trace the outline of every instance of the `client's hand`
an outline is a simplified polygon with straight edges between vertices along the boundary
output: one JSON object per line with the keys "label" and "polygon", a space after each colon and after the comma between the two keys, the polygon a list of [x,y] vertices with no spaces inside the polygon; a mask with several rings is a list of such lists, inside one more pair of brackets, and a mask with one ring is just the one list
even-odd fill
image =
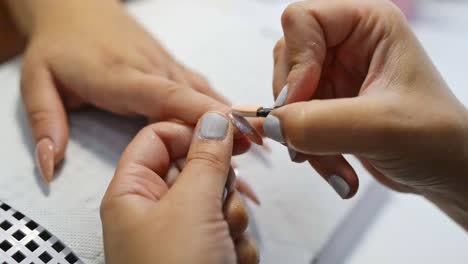
{"label": "client's hand", "polygon": [[167,120],[175,118],[194,125],[202,114],[210,110],[224,111],[228,109],[224,98],[215,92],[203,78],[175,60],[139,23],[128,14],[122,4],[115,0],[102,0],[58,1],[54,0],[32,1],[23,1],[9,0],[9,4],[18,24],[29,40],[24,59],[21,88],[22,96],[30,121],[37,146],[37,156],[42,174],[47,182],[51,181],[54,173],[54,166],[64,158],[68,138],[67,111],[90,105],[125,116],[143,116],[155,121]]}
{"label": "client's hand", "polygon": [[454,96],[414,35],[404,17],[389,1],[368,0],[364,1],[317,0],[296,3],[287,8],[282,18],[285,38],[279,42],[275,51],[276,59],[274,87],[278,105],[285,105],[271,113],[264,123],[265,134],[289,146],[294,161],[308,160],[330,183],[344,199],[351,197],[357,190],[357,176],[341,154],[346,153],[357,155],[372,174],[380,181],[393,189],[421,194],[433,201],[456,220],[468,228],[468,116],[465,108]]}
{"label": "client's hand", "polygon": [[[216,264],[221,263],[258,263],[258,253],[255,245],[244,233],[248,223],[248,215],[240,197],[236,192],[229,193],[223,207],[223,198],[226,188],[231,189],[227,182],[233,145],[233,128],[223,114],[211,112],[204,115],[194,133],[191,127],[175,123],[161,123],[149,126],[141,131],[125,151],[115,174],[101,205],[101,214],[104,232],[104,242],[107,262],[111,264],[122,263],[159,263],[163,264],[172,263]],[[169,185],[165,182],[171,162],[186,156],[188,151],[187,161],[184,168],[174,183]]]}

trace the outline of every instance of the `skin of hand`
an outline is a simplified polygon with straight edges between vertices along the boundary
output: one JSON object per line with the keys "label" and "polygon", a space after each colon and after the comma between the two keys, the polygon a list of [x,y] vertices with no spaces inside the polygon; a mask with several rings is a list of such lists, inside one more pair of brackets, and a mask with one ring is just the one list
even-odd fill
{"label": "skin of hand", "polygon": [[454,96],[420,44],[400,11],[388,1],[372,0],[353,1],[341,0],[300,1],[289,6],[281,17],[285,37],[279,41],[275,49],[274,93],[277,98],[276,104],[282,106],[273,112],[264,122],[264,134],[288,146],[293,160],[298,162],[308,160],[337,191],[344,198],[350,198],[357,190],[357,176],[341,154],[355,154],[378,181],[395,190],[420,194],[432,201],[467,230],[468,228],[468,147],[468,121],[465,107]]}
{"label": "skin of hand", "polygon": [[24,58],[21,85],[22,96],[32,128],[37,147],[36,156],[40,169],[46,182],[51,182],[54,172],[54,166],[63,160],[68,139],[67,111],[90,105],[124,116],[142,116],[154,121],[178,119],[194,126],[202,114],[210,110],[227,111],[229,103],[211,88],[204,78],[179,63],[147,32],[128,14],[122,4],[115,0],[78,0],[66,1],[46,0],[42,1],[30,0],[7,0],[8,6],[19,27],[28,40]]}
{"label": "skin of hand", "polygon": [[26,43],[25,39],[21,35],[16,26],[11,18],[7,9],[4,1],[0,1],[0,54],[0,63],[4,62],[19,54],[23,49]]}
{"label": "skin of hand", "polygon": [[[126,263],[175,263],[213,264],[222,263],[238,263],[247,264],[259,262],[258,253],[255,243],[245,233],[248,222],[248,215],[245,207],[237,192],[230,192],[223,204],[223,198],[226,188],[233,144],[233,128],[224,114],[209,112],[202,117],[194,132],[192,127],[177,123],[163,122],[146,127],[137,135],[124,152],[114,176],[101,204],[101,217],[103,226],[106,261],[111,264]],[[174,182],[168,184],[171,162],[179,159],[188,156],[184,167]]]}

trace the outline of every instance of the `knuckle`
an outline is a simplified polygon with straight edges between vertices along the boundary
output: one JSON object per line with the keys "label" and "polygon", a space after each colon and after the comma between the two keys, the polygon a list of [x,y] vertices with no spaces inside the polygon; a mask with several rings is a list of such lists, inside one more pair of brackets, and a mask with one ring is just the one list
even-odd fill
{"label": "knuckle", "polygon": [[166,87],[162,87],[164,90],[164,98],[161,98],[159,104],[160,105],[159,110],[159,119],[164,120],[166,120],[171,117],[173,112],[173,107],[178,104],[176,103],[181,100],[180,99],[182,95],[180,93],[182,89],[181,88],[177,83],[170,81],[164,86]]}
{"label": "knuckle", "polygon": [[197,86],[204,87],[210,88],[210,84],[207,78],[200,74],[196,72],[192,72],[193,76]]}
{"label": "knuckle", "polygon": [[301,2],[297,2],[291,4],[287,6],[283,13],[281,17],[281,22],[284,29],[286,29],[295,25],[297,21],[301,16],[303,14],[307,12],[306,6],[302,3]]}
{"label": "knuckle", "polygon": [[36,128],[49,125],[50,123],[54,122],[54,113],[51,112],[46,110],[30,110],[32,111],[28,111],[28,114],[30,122],[32,126],[32,127]]}
{"label": "knuckle", "polygon": [[220,156],[213,152],[206,150],[197,150],[193,152],[192,152],[187,161],[189,163],[198,163],[204,166],[209,167],[220,173],[227,173],[227,171],[226,166],[224,161]]}

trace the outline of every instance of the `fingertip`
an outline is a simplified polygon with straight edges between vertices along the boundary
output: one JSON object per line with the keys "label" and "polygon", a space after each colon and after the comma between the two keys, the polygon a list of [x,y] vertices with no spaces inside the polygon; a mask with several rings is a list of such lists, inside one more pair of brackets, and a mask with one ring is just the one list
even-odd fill
{"label": "fingertip", "polygon": [[241,197],[238,192],[234,191],[228,195],[223,208],[223,212],[226,220],[228,224],[231,235],[234,239],[242,235],[248,226],[249,218],[247,210],[243,201]]}
{"label": "fingertip", "polygon": [[198,133],[200,138],[210,140],[218,140],[222,141],[227,138],[228,139],[233,139],[232,137],[228,137],[229,134],[232,134],[232,127],[226,114],[221,112],[215,111],[210,111],[202,115],[199,121],[198,128]]}
{"label": "fingertip", "polygon": [[350,199],[358,192],[359,182],[357,174],[349,163],[342,155],[320,156],[309,155],[308,158],[309,163],[313,166],[318,173],[325,179],[335,192],[343,199]]}
{"label": "fingertip", "polygon": [[174,186],[186,186],[181,189],[189,188],[194,191],[189,196],[207,197],[205,196],[217,197],[222,200],[229,171],[233,147],[233,130],[231,125],[225,114],[218,112],[209,112],[204,114],[199,121],[195,132],[193,136],[187,159],[187,163],[178,180]]}
{"label": "fingertip", "polygon": [[25,63],[22,74],[21,87],[22,98],[26,109],[28,118],[36,143],[36,150],[35,154],[38,167],[45,181],[49,182],[52,180],[54,172],[54,166],[58,164],[64,159],[65,151],[68,141],[68,134],[67,115],[60,95],[55,86],[52,74],[47,68],[42,65],[36,65],[30,61]]}
{"label": "fingertip", "polygon": [[242,235],[242,236],[235,240],[236,254],[238,259],[238,263],[241,264],[255,264],[260,263],[260,255],[257,247],[255,242],[250,237],[245,234]]}

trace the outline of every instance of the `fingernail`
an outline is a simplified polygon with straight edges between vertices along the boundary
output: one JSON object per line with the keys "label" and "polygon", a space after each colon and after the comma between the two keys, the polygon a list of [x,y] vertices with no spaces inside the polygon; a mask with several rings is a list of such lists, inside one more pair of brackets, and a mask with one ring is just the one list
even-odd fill
{"label": "fingernail", "polygon": [[287,84],[286,84],[281,91],[276,100],[275,103],[274,107],[279,107],[284,105],[286,101],[288,94],[288,92],[289,88]]}
{"label": "fingernail", "polygon": [[288,148],[288,151],[291,161],[294,161],[297,155],[297,152],[294,150],[290,148]]}
{"label": "fingernail", "polygon": [[259,145],[263,145],[263,140],[261,136],[258,132],[249,122],[246,118],[232,111],[228,113],[228,117],[229,117],[232,123],[239,131],[253,142]]}
{"label": "fingernail", "polygon": [[221,114],[212,112],[204,115],[202,120],[199,133],[201,138],[205,139],[216,140],[222,140],[226,137],[229,125],[229,121],[223,116]]}
{"label": "fingernail", "polygon": [[276,141],[281,143],[285,143],[285,141],[282,133],[281,128],[280,120],[275,116],[271,114],[265,119],[263,126],[265,135],[266,136]]}
{"label": "fingernail", "polygon": [[36,148],[35,157],[36,155],[36,164],[39,170],[44,181],[48,184],[52,181],[54,174],[54,145],[52,141],[48,138],[43,138],[37,143]]}
{"label": "fingernail", "polygon": [[350,188],[346,181],[341,177],[336,175],[332,175],[328,180],[329,183],[338,194],[341,198],[345,199],[348,197],[350,190]]}

